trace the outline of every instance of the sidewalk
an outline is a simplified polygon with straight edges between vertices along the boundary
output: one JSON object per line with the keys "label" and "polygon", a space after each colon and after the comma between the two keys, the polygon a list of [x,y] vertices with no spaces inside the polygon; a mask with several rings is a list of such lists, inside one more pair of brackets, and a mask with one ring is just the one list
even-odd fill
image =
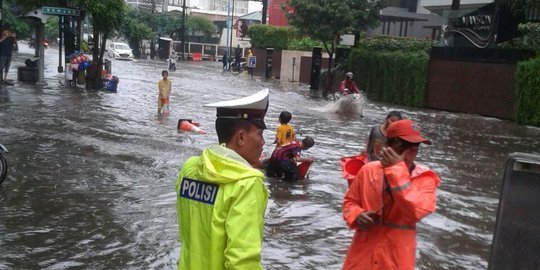
{"label": "sidewalk", "polygon": [[[31,86],[40,84],[40,83],[24,82],[19,81],[18,70],[19,67],[26,67],[25,62],[28,58],[33,61],[39,58],[34,57],[35,53],[35,49],[29,47],[26,41],[18,41],[18,51],[14,52],[13,53],[10,66],[7,77],[7,81],[17,86],[26,85]],[[59,61],[58,56],[58,49],[49,47],[48,49],[45,49],[45,61],[44,80],[41,84],[57,84],[64,85],[64,73],[58,73],[58,65]],[[64,65],[63,70],[65,71],[66,67]]]}

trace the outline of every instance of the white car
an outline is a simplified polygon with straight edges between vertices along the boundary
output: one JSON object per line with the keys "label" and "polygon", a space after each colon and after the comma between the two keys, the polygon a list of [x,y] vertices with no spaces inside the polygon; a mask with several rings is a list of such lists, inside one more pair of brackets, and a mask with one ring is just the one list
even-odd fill
{"label": "white car", "polygon": [[123,43],[113,42],[114,43],[110,43],[107,52],[108,50],[108,56],[111,58],[126,60],[133,60],[133,54],[131,49],[127,44]]}

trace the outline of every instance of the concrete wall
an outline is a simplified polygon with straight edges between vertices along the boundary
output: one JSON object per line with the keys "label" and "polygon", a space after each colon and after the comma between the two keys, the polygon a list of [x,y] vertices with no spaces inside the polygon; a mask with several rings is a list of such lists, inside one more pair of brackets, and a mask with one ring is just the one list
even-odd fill
{"label": "concrete wall", "polygon": [[[300,72],[301,68],[301,61],[304,56],[309,58],[309,61],[311,61],[312,52],[302,51],[298,51],[284,50],[282,53],[281,65],[281,69],[280,80],[288,82],[299,81]],[[295,59],[294,64],[294,68],[293,65],[293,59]],[[294,79],[293,76],[293,69],[294,71]],[[308,81],[309,84],[309,78]]]}
{"label": "concrete wall", "polygon": [[527,55],[507,50],[464,48],[438,48],[432,50],[430,59],[426,95],[426,107],[448,111],[472,113],[504,119],[512,119],[514,102],[516,62]]}

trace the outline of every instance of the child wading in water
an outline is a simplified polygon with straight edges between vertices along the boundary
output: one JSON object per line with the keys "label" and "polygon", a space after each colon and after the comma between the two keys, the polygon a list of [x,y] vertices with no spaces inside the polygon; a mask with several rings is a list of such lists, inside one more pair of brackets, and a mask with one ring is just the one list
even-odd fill
{"label": "child wading in water", "polygon": [[277,143],[276,148],[282,147],[280,146],[286,145],[293,141],[295,138],[296,133],[292,125],[290,124],[289,123],[292,118],[292,116],[290,112],[286,111],[282,111],[279,117],[280,127],[279,125],[276,131],[276,138],[275,143]]}
{"label": "child wading in water", "polygon": [[[164,70],[162,72],[162,76],[163,78],[159,81],[158,86],[158,115],[161,115],[162,113],[168,113],[168,108],[169,98],[172,88],[172,84],[171,80],[168,79],[168,71]],[[165,104],[167,111],[165,112],[163,110],[164,104]]]}

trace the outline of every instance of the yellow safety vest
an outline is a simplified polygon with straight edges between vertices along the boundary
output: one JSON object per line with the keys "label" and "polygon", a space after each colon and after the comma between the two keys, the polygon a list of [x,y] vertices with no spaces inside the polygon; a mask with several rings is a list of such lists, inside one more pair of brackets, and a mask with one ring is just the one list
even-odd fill
{"label": "yellow safety vest", "polygon": [[264,183],[264,176],[262,172],[254,168],[245,160],[235,152],[221,145],[217,145],[206,148],[200,156],[189,158],[183,165],[176,183],[178,218],[180,234],[180,240],[182,244],[179,262],[179,269],[193,270],[236,269],[263,269],[261,262],[261,249],[263,237],[264,214],[268,198],[268,193]]}

